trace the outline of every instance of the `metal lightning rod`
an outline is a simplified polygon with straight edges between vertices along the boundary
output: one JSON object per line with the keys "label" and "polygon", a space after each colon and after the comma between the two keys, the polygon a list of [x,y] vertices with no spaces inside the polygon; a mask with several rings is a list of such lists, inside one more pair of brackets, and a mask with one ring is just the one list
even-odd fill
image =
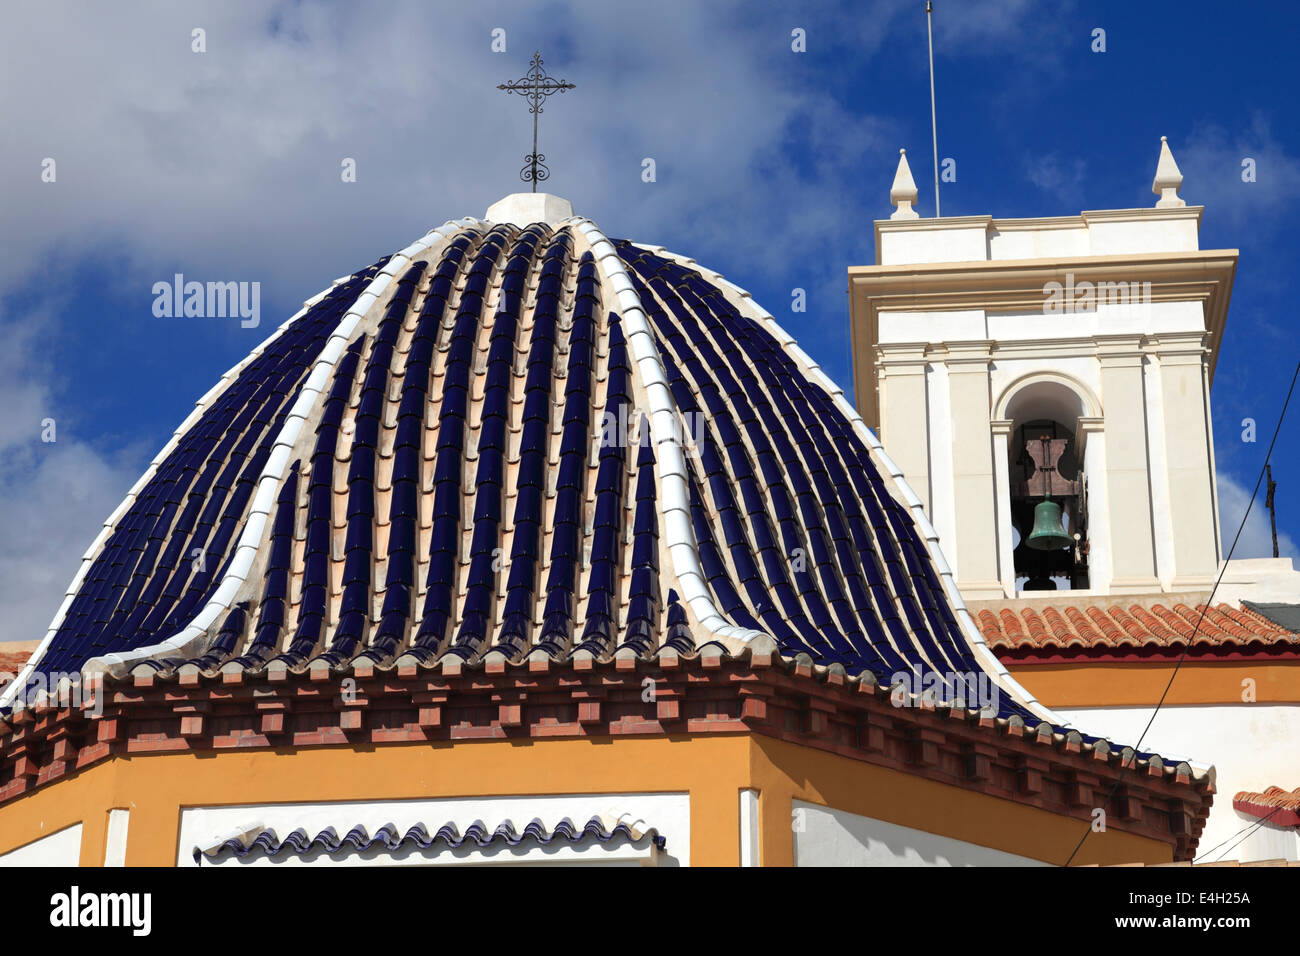
{"label": "metal lightning rod", "polygon": [[939,183],[939,172],[937,154],[937,129],[935,107],[934,63],[932,31],[932,0],[927,0],[927,30],[929,50],[930,89],[931,101],[933,158],[934,168],[934,183],[936,206],[936,218],[940,218]]}

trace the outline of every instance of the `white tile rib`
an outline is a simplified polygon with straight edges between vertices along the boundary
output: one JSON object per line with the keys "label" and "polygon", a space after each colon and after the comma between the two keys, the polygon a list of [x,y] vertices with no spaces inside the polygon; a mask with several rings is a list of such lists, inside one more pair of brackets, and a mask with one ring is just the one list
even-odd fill
{"label": "white tile rib", "polygon": [[1014,678],[991,650],[966,606],[939,543],[939,537],[924,509],[923,504],[910,486],[901,470],[885,452],[882,444],[844,395],[843,391],[797,343],[795,339],[745,290],[709,270],[700,268],[695,261],[658,247],[635,245],[683,265],[691,265],[725,294],[741,314],[760,322],[802,370],[807,378],[828,393],[836,407],[851,423],[856,433],[867,445],[882,471],[888,476],[911,511],[918,530],[923,537],[956,617],[977,661],[988,671],[993,674],[1008,693],[1032,712],[1059,726],[1069,728],[1073,725],[1043,704]]}
{"label": "white tile rib", "polygon": [[[664,318],[673,324],[686,339],[693,340],[701,334],[721,354],[726,353],[725,335],[710,330],[707,323],[700,323],[699,333],[688,333],[684,324],[678,317],[670,317],[664,310]],[[740,580],[730,546],[719,545],[720,556],[726,565],[734,582]],[[806,543],[811,540],[812,531],[808,525],[803,510],[798,508],[794,517],[801,538]],[[738,487],[738,480],[728,453],[721,456],[727,476],[727,482],[735,492]],[[817,592],[829,614],[842,624],[841,612],[833,607],[823,589],[819,579]],[[811,619],[813,615],[812,605],[800,594],[795,599],[797,608]],[[691,384],[692,389],[698,394],[700,383],[689,369],[685,369],[683,359],[679,356],[678,363],[686,370],[682,372]],[[740,423],[741,416],[735,412],[736,401],[730,396],[723,395],[722,400],[727,408],[731,409],[733,420]],[[757,451],[751,436],[745,426],[737,424],[737,429],[746,433],[742,439],[750,452]],[[769,430],[764,426],[760,426],[760,430],[774,451],[777,434]],[[786,428],[778,426],[780,437],[796,446],[793,434]],[[910,656],[911,648],[898,648],[891,633],[886,640],[904,657]],[[742,598],[756,619],[761,619],[747,591]],[[775,605],[787,618],[794,608],[787,606],[786,602],[778,599]],[[846,595],[848,590],[843,569],[835,568],[835,572]],[[701,492],[706,502],[715,496],[707,481]],[[764,587],[770,593],[773,586],[765,569],[761,572]],[[767,489],[761,493],[769,509],[773,507],[771,491]],[[743,364],[761,378],[763,373],[746,360],[741,360]],[[804,469],[809,468],[801,452],[796,452],[796,458]],[[771,382],[766,382],[759,385],[770,394],[774,389]],[[755,561],[760,563],[752,544],[746,540]],[[677,351],[670,343],[666,351]],[[790,462],[785,462],[788,471],[792,466]],[[718,448],[723,448],[719,438]],[[682,303],[689,311],[689,305]]]}
{"label": "white tile rib", "polygon": [[690,503],[685,460],[676,423],[682,419],[667,387],[667,377],[655,345],[649,321],[623,264],[614,247],[592,221],[578,217],[570,222],[587,241],[604,279],[615,292],[627,344],[651,409],[651,435],[655,445],[655,468],[660,492],[667,551],[684,598],[702,627],[721,638],[746,643],[758,638],[773,639],[764,632],[731,624],[717,606],[708,587],[690,520]]}
{"label": "white tile rib", "polygon": [[[136,664],[161,656],[183,653],[205,635],[224,610],[228,610],[247,578],[266,530],[278,491],[286,476],[293,447],[300,434],[308,413],[322,393],[353,332],[372,306],[378,302],[398,271],[409,265],[412,257],[478,220],[468,218],[449,222],[428,232],[426,236],[395,255],[350,306],[318,354],[300,394],[273,442],[273,451],[261,473],[235,551],[235,555],[209,601],[188,624],[175,635],[159,643],[129,651],[104,655],[88,661],[83,667],[83,675],[107,671],[120,675]],[[313,298],[250,355],[223,377],[226,385],[270,343],[328,293],[329,289]],[[182,433],[195,423],[203,408],[199,408],[188,418],[128,496],[128,503],[152,476],[160,462],[169,455]],[[66,609],[66,602],[30,664],[8,690],[11,696],[35,667],[58,628]],[[89,552],[78,575],[83,576],[111,528],[106,528],[96,546]],[[348,276],[335,281],[336,286],[353,278]],[[0,707],[8,703],[8,696],[0,700]],[[206,397],[215,398],[219,390]]]}

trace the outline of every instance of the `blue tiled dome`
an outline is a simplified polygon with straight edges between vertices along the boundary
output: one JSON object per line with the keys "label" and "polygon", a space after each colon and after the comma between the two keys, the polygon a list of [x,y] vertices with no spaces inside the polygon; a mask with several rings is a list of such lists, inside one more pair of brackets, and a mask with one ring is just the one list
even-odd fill
{"label": "blue tiled dome", "polygon": [[741,289],[663,250],[608,240],[586,219],[548,225],[452,221],[401,252],[335,283],[220,381],[164,450],[94,543],[32,666],[46,674],[105,669],[113,674],[328,669],[504,660],[690,654],[713,642],[732,654],[757,645],[888,683],[897,672],[998,674],[1002,714],[1035,722],[1049,716],[1001,670],[965,612],[920,505],[840,392]]}

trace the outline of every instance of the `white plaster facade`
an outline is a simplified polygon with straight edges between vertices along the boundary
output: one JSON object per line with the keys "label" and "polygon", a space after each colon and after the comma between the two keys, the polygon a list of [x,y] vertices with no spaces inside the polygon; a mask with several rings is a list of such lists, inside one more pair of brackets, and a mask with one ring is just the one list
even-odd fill
{"label": "white plaster facade", "polygon": [[907,866],[911,867],[954,866],[1044,866],[1046,862],[841,810],[796,800],[793,804],[794,860],[796,866]]}
{"label": "white plaster facade", "polygon": [[105,867],[125,867],[127,842],[129,833],[130,809],[116,808],[109,811],[106,839]]}
{"label": "white plaster facade", "polygon": [[0,867],[62,867],[79,865],[82,839],[82,824],[78,823],[30,842],[9,852],[0,855]]}
{"label": "white plaster facade", "polygon": [[[1300,571],[1296,571],[1290,558],[1267,558],[1235,559],[1228,561],[1214,599],[1240,606],[1242,599],[1265,603],[1300,603]],[[1224,529],[1225,538],[1230,539],[1236,528]]]}
{"label": "white plaster facade", "polygon": [[[1263,792],[1271,786],[1290,787],[1300,776],[1300,704],[1245,703],[1230,705],[1167,706],[1159,710],[1141,747],[1164,754],[1190,753],[1215,765],[1218,789],[1197,849],[1199,863],[1226,860],[1298,859],[1300,851],[1296,830],[1257,826],[1259,819],[1233,810],[1233,795],[1240,791]],[[1141,738],[1152,718],[1152,706],[1061,709],[1063,718],[1113,740],[1134,742]]]}

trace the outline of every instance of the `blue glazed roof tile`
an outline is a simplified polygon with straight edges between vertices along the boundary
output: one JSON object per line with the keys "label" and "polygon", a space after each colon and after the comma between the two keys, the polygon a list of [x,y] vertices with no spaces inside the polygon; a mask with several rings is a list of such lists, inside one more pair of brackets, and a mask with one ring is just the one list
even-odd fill
{"label": "blue glazed roof tile", "polygon": [[[265,512],[256,573],[243,566],[234,599],[211,618],[191,663],[208,673],[222,667],[304,667],[318,657],[337,667],[362,658],[374,666],[433,665],[447,652],[473,663],[493,652],[517,663],[528,655],[689,653],[727,632],[733,643],[769,635],[780,652],[887,678],[893,670],[982,670],[922,536],[854,426],[765,323],[742,313],[738,298],[676,259],[623,243],[599,262],[582,227],[477,225],[450,232],[402,270],[363,314],[349,313],[387,259],[339,283],[238,369],[145,480],[96,553],[36,665],[43,670],[80,668],[107,647],[165,677],[177,655],[153,650],[190,624],[237,566],[236,553],[254,507]],[[308,395],[307,424],[287,452],[271,450],[301,396]],[[275,847],[365,845],[362,834],[288,836]],[[1026,707],[1004,694],[1001,716],[1039,721]],[[304,390],[318,360],[329,368],[320,392]],[[274,498],[258,495],[264,469],[276,473]],[[688,570],[706,583],[683,601]],[[194,548],[208,551],[203,569],[189,567]],[[681,435],[651,433],[674,419]]]}
{"label": "blue glazed roof tile", "polygon": [[262,857],[276,859],[291,855],[302,857],[314,854],[333,857],[415,853],[428,857],[472,847],[481,850],[500,848],[549,847],[559,845],[597,844],[604,846],[627,845],[660,851],[666,849],[666,840],[656,829],[638,830],[621,821],[607,821],[596,815],[579,826],[566,817],[549,829],[539,817],[520,827],[508,819],[491,827],[480,820],[473,821],[463,832],[452,822],[431,828],[423,823],[412,824],[403,832],[391,823],[379,827],[372,837],[363,825],[354,826],[341,838],[334,827],[326,827],[312,835],[304,828],[298,828],[281,838],[273,828],[265,828],[242,838],[227,840],[206,852],[194,849],[194,860],[199,863],[233,858],[248,861]]}

